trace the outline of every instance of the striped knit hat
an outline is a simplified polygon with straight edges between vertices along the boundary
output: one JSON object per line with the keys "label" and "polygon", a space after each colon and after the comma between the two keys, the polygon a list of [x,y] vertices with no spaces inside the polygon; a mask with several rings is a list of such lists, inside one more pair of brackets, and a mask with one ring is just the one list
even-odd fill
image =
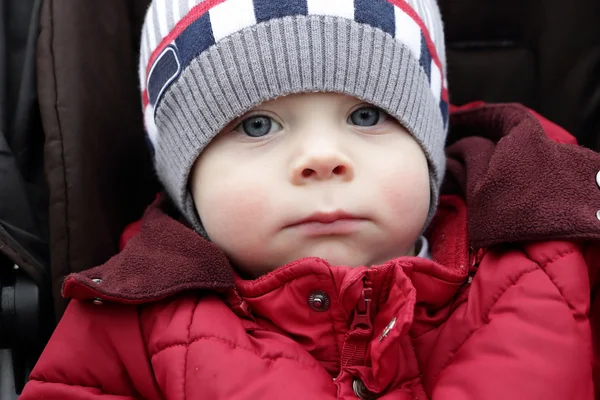
{"label": "striped knit hat", "polygon": [[157,173],[170,196],[196,229],[202,230],[188,187],[188,178],[195,160],[216,134],[232,121],[260,103],[277,97],[300,92],[335,92],[348,94],[379,107],[401,122],[419,143],[428,157],[432,195],[429,219],[434,215],[445,167],[444,147],[448,118],[448,99],[443,28],[436,0],[153,0],[143,27],[139,68],[146,128],[153,151]]}

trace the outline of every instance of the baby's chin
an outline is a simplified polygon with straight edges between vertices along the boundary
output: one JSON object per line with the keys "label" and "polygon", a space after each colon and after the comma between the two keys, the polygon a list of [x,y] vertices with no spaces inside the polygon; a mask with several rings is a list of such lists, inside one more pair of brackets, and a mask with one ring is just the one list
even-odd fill
{"label": "baby's chin", "polygon": [[277,254],[270,258],[264,257],[271,260],[261,263],[255,263],[235,262],[236,268],[244,277],[252,279],[259,277],[298,260],[308,258],[318,258],[324,260],[331,266],[355,268],[361,266],[365,266],[369,267],[381,265],[395,258],[414,255],[414,247],[406,251],[399,250],[390,252],[386,254],[380,252],[376,254],[358,250],[355,248],[345,248],[345,246],[326,246],[303,251],[294,252],[293,254],[285,255]]}
{"label": "baby's chin", "polygon": [[[369,267],[383,264],[392,259],[411,254],[413,253],[413,245],[409,250],[403,249],[399,246],[391,246],[392,248],[385,249],[385,244],[377,246],[371,244],[355,243],[348,243],[341,241],[335,241],[332,243],[326,243],[307,249],[301,257],[296,256],[295,258],[316,257],[323,259],[329,264],[333,266],[344,266],[354,268],[360,266],[365,266]],[[391,244],[387,244],[389,248]]]}

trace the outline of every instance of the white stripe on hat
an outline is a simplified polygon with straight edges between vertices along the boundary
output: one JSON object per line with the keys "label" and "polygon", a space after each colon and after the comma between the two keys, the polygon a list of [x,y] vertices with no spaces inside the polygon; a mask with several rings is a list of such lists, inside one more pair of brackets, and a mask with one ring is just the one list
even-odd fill
{"label": "white stripe on hat", "polygon": [[160,37],[158,42],[161,42],[164,37],[166,37],[169,31],[166,3],[167,0],[156,0],[156,6],[158,14],[159,30]]}
{"label": "white stripe on hat", "polygon": [[441,72],[434,60],[432,58],[431,65],[431,89],[434,97],[439,104],[441,98],[442,84],[442,77]]}
{"label": "white stripe on hat", "polygon": [[142,93],[146,88],[146,81],[145,72],[149,57],[149,51],[150,51],[148,42],[149,40],[149,36],[147,33],[147,27],[145,24],[142,31],[142,39],[140,59],[139,68],[139,77],[141,89]]}
{"label": "white stripe on hat", "polygon": [[433,23],[431,12],[427,2],[423,2],[422,4],[423,10],[423,14],[421,17],[423,21],[424,21],[434,46],[437,45],[436,37],[435,26]]}
{"label": "white stripe on hat", "polygon": [[349,19],[354,19],[354,0],[307,0],[308,15],[325,15],[341,17]]}
{"label": "white stripe on hat", "polygon": [[407,46],[413,54],[416,60],[419,60],[421,56],[421,30],[418,24],[411,17],[398,7],[394,6],[395,20],[396,30],[395,35],[396,39]]}
{"label": "white stripe on hat", "polygon": [[182,17],[180,11],[180,0],[169,0],[172,2],[171,7],[171,11],[169,14],[168,26],[170,31],[172,30]]}
{"label": "white stripe on hat", "polygon": [[189,0],[188,3],[188,9],[186,14],[190,12],[198,3],[198,0]]}
{"label": "white stripe on hat", "polygon": [[445,69],[446,63],[446,53],[445,48],[444,33],[443,24],[437,23],[434,21],[441,21],[441,16],[438,8],[431,4],[428,4],[429,10],[430,10],[435,27],[435,34],[434,36],[435,44],[440,61]]}
{"label": "white stripe on hat", "polygon": [[[179,17],[180,20],[185,17],[189,11],[190,10],[189,8],[188,1],[186,0],[178,0],[179,5],[179,9],[178,13]],[[176,26],[179,21],[179,20],[177,21],[176,21],[174,26]]]}
{"label": "white stripe on hat", "polygon": [[[151,52],[157,47],[158,43],[157,33],[154,21],[154,14],[156,9],[154,5],[153,5],[148,14],[146,19],[146,23],[149,45]],[[147,64],[149,60],[148,58],[145,63]],[[149,58],[151,55],[149,53]]]}
{"label": "white stripe on hat", "polygon": [[245,28],[256,24],[253,1],[251,0],[227,0],[211,8],[209,12],[213,32],[213,36],[216,42],[238,31]]}
{"label": "white stripe on hat", "polygon": [[[145,31],[144,35],[143,33],[142,48],[142,57],[144,61],[144,63],[145,64],[149,61],[150,55],[151,50],[149,40],[149,36],[147,33],[147,27],[146,25],[144,29]],[[144,69],[147,66],[145,65],[144,64]]]}
{"label": "white stripe on hat", "polygon": [[144,115],[144,120],[146,131],[151,142],[155,146],[157,145],[158,129],[155,122],[154,115],[154,108],[150,104],[145,108]]}

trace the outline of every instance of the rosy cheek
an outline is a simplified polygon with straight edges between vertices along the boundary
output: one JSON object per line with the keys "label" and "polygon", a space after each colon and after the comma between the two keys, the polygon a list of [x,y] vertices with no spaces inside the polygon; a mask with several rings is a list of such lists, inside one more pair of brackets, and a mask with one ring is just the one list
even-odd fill
{"label": "rosy cheek", "polygon": [[257,182],[252,183],[245,180],[238,180],[234,182],[221,182],[213,187],[211,192],[203,195],[200,214],[203,223],[210,237],[217,242],[223,241],[241,244],[247,243],[257,236],[258,231],[264,222],[269,210],[269,198],[268,191]]}
{"label": "rosy cheek", "polygon": [[390,209],[391,212],[402,218],[415,218],[417,219],[426,218],[429,208],[430,199],[429,176],[424,176],[419,180],[420,174],[406,176],[406,175],[394,177],[393,179],[387,179],[381,183],[382,193],[383,199]]}

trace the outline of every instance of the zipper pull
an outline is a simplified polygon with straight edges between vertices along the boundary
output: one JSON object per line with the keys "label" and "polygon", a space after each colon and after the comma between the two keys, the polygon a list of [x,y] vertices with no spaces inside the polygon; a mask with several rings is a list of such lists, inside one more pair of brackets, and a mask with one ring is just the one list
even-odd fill
{"label": "zipper pull", "polygon": [[350,328],[346,335],[342,349],[340,364],[342,369],[349,366],[357,366],[364,365],[365,361],[365,357],[369,341],[372,335],[373,327],[371,320],[371,304],[373,296],[373,290],[370,286],[370,282],[365,279],[363,288],[359,299],[354,311]]}
{"label": "zipper pull", "polygon": [[367,287],[367,282],[365,282],[365,286],[362,291],[357,306],[356,306],[352,322],[350,328],[350,332],[357,330],[365,331],[369,333],[372,332],[373,328],[371,320],[371,305],[373,290],[371,287]]}

